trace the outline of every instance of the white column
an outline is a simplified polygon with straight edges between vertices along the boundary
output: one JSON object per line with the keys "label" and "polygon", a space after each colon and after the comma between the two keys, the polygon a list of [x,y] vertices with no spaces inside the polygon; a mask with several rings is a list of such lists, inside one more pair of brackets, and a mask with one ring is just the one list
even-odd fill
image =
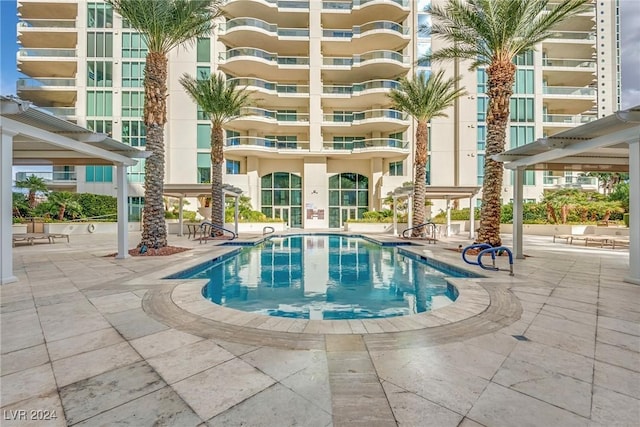
{"label": "white column", "polygon": [[408,195],[407,204],[408,202],[407,209],[407,228],[413,227],[412,226],[412,219],[413,215],[412,202],[412,195],[410,194]]}
{"label": "white column", "polygon": [[451,205],[450,200],[447,196],[446,201],[446,237],[449,237],[451,234]]}
{"label": "white column", "polygon": [[235,198],[234,218],[235,224],[235,231],[237,237],[239,230],[239,199],[240,195],[236,195]]}
{"label": "white column", "polygon": [[117,231],[117,239],[118,251],[115,259],[124,259],[129,257],[128,250],[128,193],[127,170],[127,166],[123,164],[116,164],[117,186],[117,212],[118,216]]}
{"label": "white column", "polygon": [[179,197],[179,226],[177,236],[182,238],[183,234],[183,206],[184,196]]}
{"label": "white column", "polygon": [[397,225],[397,198],[394,194],[392,197],[393,203],[393,236],[396,237],[398,236]]}
{"label": "white column", "polygon": [[625,282],[640,285],[640,263],[637,261],[640,260],[640,141],[629,143],[629,200],[630,213],[629,224],[629,237],[630,241],[629,250],[629,276],[624,278]]}
{"label": "white column", "polygon": [[470,208],[470,222],[469,237],[471,240],[475,240],[475,214],[474,216],[475,210],[475,196],[471,196],[469,200]]}
{"label": "white column", "polygon": [[13,138],[16,134],[3,130],[0,152],[0,254],[0,283],[5,284],[17,281],[18,279],[13,273],[12,224],[12,178]]}
{"label": "white column", "polygon": [[516,259],[524,259],[523,248],[523,185],[525,168],[519,167],[514,170],[514,184],[513,188],[514,194],[512,234],[513,238],[513,252]]}

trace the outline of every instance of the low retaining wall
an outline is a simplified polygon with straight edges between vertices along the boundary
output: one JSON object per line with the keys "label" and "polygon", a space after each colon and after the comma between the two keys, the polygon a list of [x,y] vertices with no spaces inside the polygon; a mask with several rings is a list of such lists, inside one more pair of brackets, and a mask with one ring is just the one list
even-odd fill
{"label": "low retaining wall", "polygon": [[[56,233],[73,235],[86,234],[117,234],[117,223],[113,222],[69,222],[67,223],[44,223],[44,233]],[[140,222],[128,222],[128,232],[140,231]]]}
{"label": "low retaining wall", "polygon": [[[629,229],[624,227],[599,227],[592,225],[541,224],[523,224],[523,235],[532,235],[551,236],[559,234],[568,234],[579,235],[583,234],[606,235],[629,236]],[[506,234],[512,234],[513,230],[513,224],[501,224],[500,228],[500,232]]]}
{"label": "low retaining wall", "polygon": [[12,234],[22,234],[27,233],[27,225],[25,224],[13,224],[12,227]]}

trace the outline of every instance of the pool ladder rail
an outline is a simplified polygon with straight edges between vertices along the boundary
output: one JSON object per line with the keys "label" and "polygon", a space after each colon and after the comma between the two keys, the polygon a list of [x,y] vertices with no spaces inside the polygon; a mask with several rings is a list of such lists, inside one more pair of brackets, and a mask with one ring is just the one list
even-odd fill
{"label": "pool ladder rail", "polygon": [[[504,246],[494,247],[486,243],[478,243],[465,247],[462,251],[462,258],[465,263],[472,265],[477,265],[486,270],[495,271],[500,271],[500,268],[496,267],[496,254],[500,256],[503,252],[507,253],[509,260],[509,275],[514,276],[513,267],[513,255],[511,250]],[[476,262],[468,260],[466,256],[467,251],[474,249],[482,249],[477,255],[477,260]],[[487,254],[490,254],[492,259],[492,266],[487,266],[482,263],[482,257]]]}
{"label": "pool ladder rail", "polygon": [[275,233],[275,228],[271,226],[265,226],[264,228],[263,226],[262,234],[263,236],[268,234],[272,234]]}
{"label": "pool ladder rail", "polygon": [[428,243],[437,243],[437,227],[435,223],[428,221],[428,222],[407,228],[402,233],[402,238],[411,238],[407,233],[415,229],[425,228],[423,238],[425,238]]}
{"label": "pool ladder rail", "polygon": [[206,244],[208,237],[213,237],[214,229],[222,231],[224,236],[224,232],[231,234],[231,240],[238,238],[237,234],[233,231],[225,228],[221,226],[208,221],[204,221],[199,225],[200,233],[200,244],[204,240]]}

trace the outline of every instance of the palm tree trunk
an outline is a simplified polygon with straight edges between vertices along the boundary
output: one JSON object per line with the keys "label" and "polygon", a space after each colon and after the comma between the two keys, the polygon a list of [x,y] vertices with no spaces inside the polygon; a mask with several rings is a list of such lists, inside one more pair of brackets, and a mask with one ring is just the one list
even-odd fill
{"label": "palm tree trunk", "polygon": [[222,188],[223,182],[223,169],[224,156],[223,152],[224,138],[224,132],[221,125],[213,123],[211,138],[211,159],[212,167],[211,186],[212,184],[211,219],[212,223],[220,226],[224,226],[224,220],[225,216],[224,209],[224,197]]}
{"label": "palm tree trunk", "polygon": [[[426,182],[427,145],[428,141],[428,130],[426,121],[419,121],[417,125],[416,136],[415,157],[415,172],[413,198],[413,215],[411,227],[415,227],[425,222],[425,204]],[[423,233],[423,229],[412,229],[412,237],[418,237]]]}
{"label": "palm tree trunk", "polygon": [[145,245],[149,247],[167,247],[167,233],[164,215],[163,193],[165,168],[164,126],[166,122],[167,70],[167,58],[161,53],[151,52],[147,54],[145,70],[145,92],[144,121],[146,129],[146,151],[151,152],[145,163],[145,202],[143,212],[143,225],[141,245]]}
{"label": "palm tree trunk", "polygon": [[28,194],[28,200],[29,206],[32,210],[33,209],[36,207],[36,195],[35,191],[31,191],[31,189]]}
{"label": "palm tree trunk", "polygon": [[503,163],[494,161],[491,157],[504,151],[507,127],[509,119],[509,105],[515,76],[516,66],[510,62],[494,62],[487,68],[489,104],[487,114],[487,142],[485,156],[485,166],[483,186],[483,198],[478,241],[496,246],[501,246],[500,229],[501,203],[500,197],[502,193],[503,175]]}

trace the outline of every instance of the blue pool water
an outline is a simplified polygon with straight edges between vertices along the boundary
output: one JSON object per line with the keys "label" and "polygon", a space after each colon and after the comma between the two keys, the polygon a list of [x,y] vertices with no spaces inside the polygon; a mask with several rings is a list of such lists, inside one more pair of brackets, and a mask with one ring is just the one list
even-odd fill
{"label": "blue pool water", "polygon": [[457,290],[445,281],[445,276],[468,277],[468,273],[443,265],[435,267],[426,261],[399,248],[382,246],[359,237],[351,237],[340,235],[297,235],[270,239],[256,246],[239,249],[231,254],[168,277],[175,279],[209,279],[202,291],[204,296],[216,304],[244,311],[282,317],[310,319],[357,319],[390,317],[420,313],[452,302],[457,296]]}

